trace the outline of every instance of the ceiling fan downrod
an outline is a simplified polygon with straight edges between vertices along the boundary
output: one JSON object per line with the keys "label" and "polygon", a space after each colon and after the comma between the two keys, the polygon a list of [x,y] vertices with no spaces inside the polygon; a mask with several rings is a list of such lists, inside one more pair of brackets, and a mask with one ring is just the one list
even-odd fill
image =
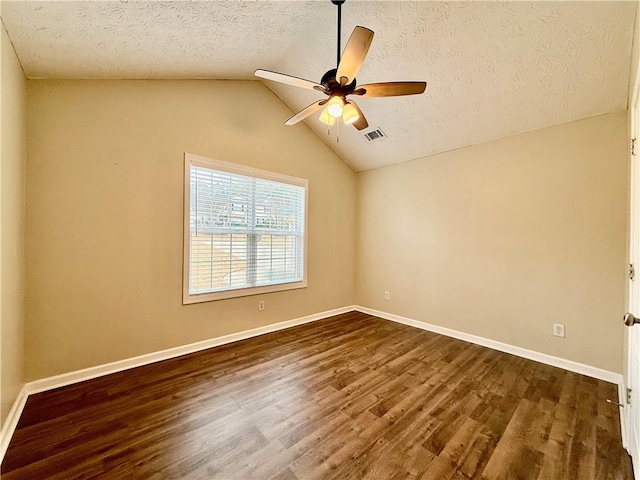
{"label": "ceiling fan downrod", "polygon": [[338,10],[337,17],[337,56],[336,69],[340,63],[341,57],[341,10],[342,4],[347,0],[331,0],[332,3],[337,6]]}
{"label": "ceiling fan downrod", "polygon": [[[337,6],[338,10],[337,19],[337,46],[336,44],[337,58],[336,67],[327,71],[322,77],[319,83],[324,86],[327,91],[335,91],[337,94],[336,87],[340,86],[340,81],[336,77],[337,72],[342,58],[341,53],[341,11],[342,5],[347,0],[331,0],[331,3]],[[343,94],[341,96],[345,97],[348,92],[355,90],[356,80],[357,79],[353,78],[350,85],[348,85],[350,91]]]}

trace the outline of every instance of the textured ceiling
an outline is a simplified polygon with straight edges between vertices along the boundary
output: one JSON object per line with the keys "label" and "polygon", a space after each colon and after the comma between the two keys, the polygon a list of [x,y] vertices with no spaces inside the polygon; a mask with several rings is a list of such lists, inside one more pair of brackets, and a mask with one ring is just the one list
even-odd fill
{"label": "textured ceiling", "polygon": [[[358,101],[372,128],[380,127],[388,138],[370,143],[354,127],[333,128],[331,132],[313,116],[305,122],[356,170],[365,170],[514,134],[626,108],[636,2],[382,2],[349,0],[343,7],[343,46],[355,25],[368,27],[376,33],[357,83],[403,80],[427,80],[427,93],[412,97],[362,99]],[[256,68],[273,70],[317,81],[336,62],[336,8],[327,0],[307,2],[239,1],[173,2],[141,1],[116,2],[94,1],[57,2],[3,1],[2,17],[27,75],[32,78],[200,78],[251,79]],[[264,82],[295,111],[324,96],[318,93]]]}

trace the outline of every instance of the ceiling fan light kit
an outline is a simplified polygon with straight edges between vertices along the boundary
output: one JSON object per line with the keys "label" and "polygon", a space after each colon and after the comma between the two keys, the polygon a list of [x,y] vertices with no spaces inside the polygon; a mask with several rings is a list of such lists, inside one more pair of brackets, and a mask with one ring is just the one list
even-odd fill
{"label": "ceiling fan light kit", "polygon": [[347,125],[352,124],[358,131],[368,127],[368,123],[358,105],[352,99],[346,99],[349,94],[368,98],[377,97],[388,97],[421,94],[426,90],[426,82],[385,82],[356,86],[356,76],[365,59],[374,36],[374,32],[362,26],[355,27],[346,45],[341,58],[340,54],[341,36],[341,7],[345,0],[330,0],[338,9],[338,20],[337,67],[326,72],[319,83],[280,73],[259,69],[254,73],[258,77],[301,88],[311,89],[324,93],[329,98],[315,102],[308,106],[286,121],[284,125],[293,125],[301,121],[305,118],[321,110],[319,120],[330,126],[342,117],[343,123]]}
{"label": "ceiling fan light kit", "polygon": [[335,121],[335,117],[331,116],[328,111],[327,109],[324,109],[320,115],[319,118],[320,121],[330,126],[334,125]]}
{"label": "ceiling fan light kit", "polygon": [[335,117],[333,118],[338,118],[342,115],[343,111],[344,101],[342,97],[336,95],[331,97],[327,105],[326,109],[330,116]]}
{"label": "ceiling fan light kit", "polygon": [[348,125],[354,123],[361,117],[357,110],[350,101],[347,101],[344,107],[343,112],[342,118],[344,123]]}

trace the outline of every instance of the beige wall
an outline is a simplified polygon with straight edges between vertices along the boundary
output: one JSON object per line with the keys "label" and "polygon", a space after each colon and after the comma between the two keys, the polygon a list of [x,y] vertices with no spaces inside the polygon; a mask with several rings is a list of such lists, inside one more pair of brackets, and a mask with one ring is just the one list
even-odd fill
{"label": "beige wall", "polygon": [[23,384],[24,286],[24,208],[26,157],[26,82],[4,27],[0,25],[1,44],[0,117],[0,181],[1,185],[0,204],[0,347],[0,422],[4,423],[5,419]]}
{"label": "beige wall", "polygon": [[634,27],[631,63],[629,87],[628,93],[629,105],[630,106],[633,96],[633,91],[640,62],[640,0],[636,0],[636,13]]}
{"label": "beige wall", "polygon": [[[259,82],[203,81],[28,81],[29,165],[27,179],[27,289],[26,377],[31,380],[243,330],[355,303],[618,372],[622,371],[625,251],[628,167],[626,150],[627,120],[625,112],[575,122],[356,175],[303,125],[288,129],[280,126],[291,112]],[[186,306],[181,306],[182,198],[182,156],[185,151],[310,179],[309,285],[308,289]],[[568,337],[555,339],[550,334],[552,322],[565,323]],[[257,313],[257,298],[266,299],[266,311]],[[383,290],[391,291],[391,301],[383,300]]]}
{"label": "beige wall", "polygon": [[[28,81],[27,264],[26,377],[31,380],[227,334],[352,304],[354,297],[354,264],[356,209],[356,174],[304,125],[284,128],[282,124],[292,113],[258,81]],[[309,231],[308,288],[304,289],[186,306],[182,306],[182,251],[183,157],[184,151],[309,179]],[[266,311],[257,313],[258,298],[266,300]]]}
{"label": "beige wall", "polygon": [[[621,319],[624,312],[628,178],[627,113],[619,112],[545,129],[359,174],[356,300],[362,305],[617,372],[622,372],[623,325]],[[566,339],[551,335],[553,322],[566,324]],[[383,291],[390,290],[391,300],[384,301]]]}

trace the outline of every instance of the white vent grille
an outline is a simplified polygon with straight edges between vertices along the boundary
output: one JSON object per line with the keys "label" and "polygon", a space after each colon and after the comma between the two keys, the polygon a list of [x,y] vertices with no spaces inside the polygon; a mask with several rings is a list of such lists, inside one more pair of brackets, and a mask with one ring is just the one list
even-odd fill
{"label": "white vent grille", "polygon": [[376,129],[369,132],[365,133],[365,137],[368,141],[372,141],[381,139],[386,138],[386,134],[379,128]]}

